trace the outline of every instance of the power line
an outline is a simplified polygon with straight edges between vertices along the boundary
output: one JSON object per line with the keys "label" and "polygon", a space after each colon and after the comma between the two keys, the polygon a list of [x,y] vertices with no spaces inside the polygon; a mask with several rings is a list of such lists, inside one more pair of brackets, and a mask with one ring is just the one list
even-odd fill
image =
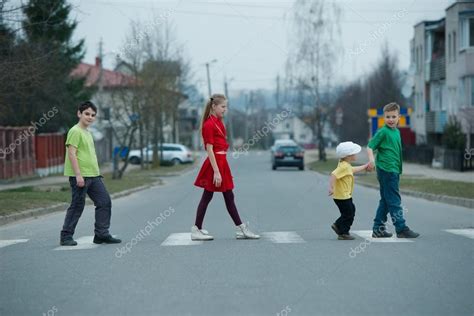
{"label": "power line", "polygon": [[[173,8],[172,13],[185,14],[197,15],[206,16],[212,16],[225,17],[236,18],[240,19],[245,18],[259,20],[279,20],[283,21],[288,20],[292,20],[292,18],[279,17],[275,16],[259,16],[243,15],[245,16],[235,14],[221,13],[209,12],[186,10],[174,10]],[[126,6],[135,8],[140,9],[144,9],[148,10],[153,9],[149,7],[133,5],[126,3],[121,4],[117,3],[113,3],[97,1],[95,4],[108,6],[115,7]],[[346,20],[342,19],[337,22],[344,23],[350,23],[373,24],[382,24],[387,22],[387,20]],[[408,21],[397,20],[396,23],[401,24],[408,24],[412,25],[414,22]],[[324,20],[327,22],[332,22],[332,20]]]}

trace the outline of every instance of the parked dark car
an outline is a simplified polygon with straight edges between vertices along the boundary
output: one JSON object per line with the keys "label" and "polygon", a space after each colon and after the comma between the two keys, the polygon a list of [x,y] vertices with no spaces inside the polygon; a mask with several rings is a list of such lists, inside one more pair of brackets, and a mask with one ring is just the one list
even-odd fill
{"label": "parked dark car", "polygon": [[283,145],[275,147],[272,156],[272,169],[275,170],[279,167],[297,167],[301,170],[304,170],[304,150],[300,146],[296,145]]}

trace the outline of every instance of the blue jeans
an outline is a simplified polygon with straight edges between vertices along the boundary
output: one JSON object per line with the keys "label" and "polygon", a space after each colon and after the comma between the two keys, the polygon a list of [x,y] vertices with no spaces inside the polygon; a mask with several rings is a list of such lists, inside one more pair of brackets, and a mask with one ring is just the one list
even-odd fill
{"label": "blue jeans", "polygon": [[401,198],[399,192],[399,184],[400,174],[393,172],[387,172],[377,167],[377,176],[380,186],[380,195],[381,197],[374,221],[373,231],[380,231],[385,230],[385,224],[387,221],[387,215],[389,212],[397,233],[401,232],[407,228],[403,214],[403,209],[401,206]]}
{"label": "blue jeans", "polygon": [[101,176],[96,177],[84,177],[85,183],[84,187],[77,187],[76,177],[69,177],[69,180],[72,191],[72,202],[67,210],[61,234],[61,240],[72,238],[77,224],[81,216],[85,206],[86,193],[94,203],[95,207],[95,235],[102,237],[110,236],[109,231],[111,216],[111,200],[109,194],[106,189]]}

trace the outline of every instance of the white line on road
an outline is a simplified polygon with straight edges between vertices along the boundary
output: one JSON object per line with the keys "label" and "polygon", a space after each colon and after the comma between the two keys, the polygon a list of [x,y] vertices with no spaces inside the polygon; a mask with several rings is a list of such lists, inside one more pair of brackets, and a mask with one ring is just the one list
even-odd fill
{"label": "white line on road", "polygon": [[24,243],[28,241],[28,239],[18,239],[16,240],[0,240],[0,248],[6,247],[12,245],[19,243]]}
{"label": "white line on road", "polygon": [[93,249],[99,247],[99,245],[98,244],[94,244],[93,241],[94,236],[84,236],[77,239],[75,239],[78,244],[75,246],[61,246],[54,249],[55,250],[78,250]]}
{"label": "white line on road", "polygon": [[288,231],[290,232],[263,232],[262,234],[263,238],[268,240],[274,243],[305,243],[306,241],[300,236],[295,232]]}
{"label": "white line on road", "polygon": [[447,229],[445,230],[446,232],[462,236],[472,239],[474,239],[474,229],[470,228],[471,229]]}
{"label": "white line on road", "polygon": [[391,238],[373,238],[372,235],[372,230],[360,230],[358,231],[352,231],[350,232],[359,236],[372,242],[383,242],[388,243],[386,242],[392,243],[396,242],[400,243],[405,242],[412,242],[414,241],[404,238],[397,238],[395,233]]}
{"label": "white line on road", "polygon": [[165,241],[160,245],[163,246],[182,246],[199,245],[203,243],[202,241],[195,241],[191,240],[191,234],[189,233],[174,233],[169,235]]}

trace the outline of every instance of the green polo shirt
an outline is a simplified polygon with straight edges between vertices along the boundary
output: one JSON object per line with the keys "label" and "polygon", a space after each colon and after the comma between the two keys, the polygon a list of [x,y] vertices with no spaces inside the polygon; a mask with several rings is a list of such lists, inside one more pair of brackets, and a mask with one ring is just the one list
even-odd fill
{"label": "green polo shirt", "polygon": [[[71,128],[68,133],[65,145],[68,146],[73,146],[77,148],[77,154],[76,154],[80,171],[82,177],[95,177],[100,175],[99,167],[92,135],[88,130],[83,129],[77,124]],[[64,174],[66,176],[75,176],[75,175],[67,150],[66,151]]]}
{"label": "green polo shirt", "polygon": [[381,128],[380,128],[369,142],[368,147],[372,149],[376,154],[376,166],[387,172],[394,172],[400,174],[402,173],[402,148],[400,132],[397,127],[393,129],[385,125]]}

